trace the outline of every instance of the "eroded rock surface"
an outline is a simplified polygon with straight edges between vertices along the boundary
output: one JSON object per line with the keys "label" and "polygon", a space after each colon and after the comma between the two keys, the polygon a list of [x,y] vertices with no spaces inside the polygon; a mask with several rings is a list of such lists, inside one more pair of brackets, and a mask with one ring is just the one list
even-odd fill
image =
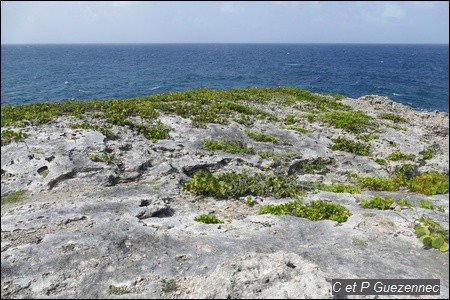
{"label": "eroded rock surface", "polygon": [[[195,195],[183,190],[183,186],[198,171],[217,173],[232,171],[296,176],[299,181],[348,183],[348,172],[366,176],[389,176],[401,162],[389,161],[384,166],[375,162],[376,158],[385,157],[396,150],[414,155],[412,162],[419,172],[434,170],[448,174],[448,113],[419,112],[383,97],[366,96],[358,99],[345,99],[341,101],[374,117],[383,112],[396,113],[409,120],[400,124],[402,131],[382,124],[393,124],[388,120],[379,120],[378,138],[367,142],[372,148],[371,156],[360,156],[352,153],[332,150],[332,140],[340,136],[355,139],[352,135],[322,122],[303,123],[308,133],[299,133],[283,127],[279,123],[257,120],[250,128],[255,131],[269,133],[278,139],[277,143],[253,141],[245,133],[246,126],[233,122],[228,125],[209,124],[204,128],[194,128],[191,121],[176,115],[160,115],[159,120],[172,128],[169,139],[153,142],[125,127],[113,126],[118,139],[110,140],[101,133],[90,129],[71,129],[74,117],[61,117],[43,126],[27,126],[22,130],[28,134],[28,138],[1,147],[1,197],[16,191],[27,190],[25,198],[20,202],[2,205],[1,216],[1,239],[2,259],[1,298],[316,298],[332,298],[330,281],[335,278],[439,278],[441,282],[441,298],[449,298],[449,255],[434,249],[424,249],[414,232],[414,221],[423,215],[432,217],[448,229],[449,194],[428,196],[405,191],[389,192],[364,191],[359,194],[324,192],[305,189],[304,202],[320,199],[339,203],[350,209],[352,216],[343,224],[327,220],[315,222],[291,216],[258,215],[259,208],[266,204],[287,202],[291,200],[257,196],[253,198],[255,206],[246,206],[244,198],[224,199]],[[442,210],[414,208],[384,210],[364,209],[359,206],[360,200],[374,194],[406,199],[410,204],[427,199]],[[202,142],[206,139],[223,139],[238,140],[256,151],[253,155],[204,150]],[[195,217],[207,213],[216,214],[224,224],[204,224],[193,221]],[[111,154],[111,161],[93,161],[89,155]],[[292,113],[292,108],[268,107],[282,116]],[[430,160],[420,159],[423,151],[431,146],[434,154]],[[269,151],[273,156],[265,159],[258,155],[259,151]]]}

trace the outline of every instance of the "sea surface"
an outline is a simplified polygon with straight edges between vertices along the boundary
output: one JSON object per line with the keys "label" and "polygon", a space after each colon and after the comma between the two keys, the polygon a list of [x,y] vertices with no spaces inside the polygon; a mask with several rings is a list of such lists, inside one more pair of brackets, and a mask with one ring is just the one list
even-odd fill
{"label": "sea surface", "polygon": [[74,44],[70,45],[1,45],[1,105],[30,103],[47,101],[56,102],[68,99],[88,100],[92,99],[125,98],[205,87],[217,89],[230,89],[235,88],[291,86],[322,93],[338,93],[354,98],[369,94],[383,95],[417,109],[449,111],[449,45],[356,44]]}

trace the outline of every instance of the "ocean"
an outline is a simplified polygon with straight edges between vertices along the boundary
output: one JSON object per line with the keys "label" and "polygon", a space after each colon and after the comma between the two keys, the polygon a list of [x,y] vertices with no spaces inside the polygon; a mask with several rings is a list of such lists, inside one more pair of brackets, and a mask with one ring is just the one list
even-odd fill
{"label": "ocean", "polygon": [[126,98],[206,87],[214,89],[230,89],[234,88],[292,86],[320,93],[338,93],[354,98],[370,94],[382,95],[420,110],[436,110],[449,112],[449,45],[357,44],[74,44],[70,45],[1,45],[1,105],[15,104],[25,104],[44,101],[55,102],[71,99],[87,100],[92,99]]}

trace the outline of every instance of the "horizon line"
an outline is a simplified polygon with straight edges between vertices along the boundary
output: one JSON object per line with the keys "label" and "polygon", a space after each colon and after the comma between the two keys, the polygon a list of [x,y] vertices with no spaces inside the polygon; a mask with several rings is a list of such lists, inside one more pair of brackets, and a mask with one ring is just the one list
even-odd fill
{"label": "horizon line", "polygon": [[58,43],[48,42],[50,43],[1,43],[0,46],[15,45],[166,45],[199,44],[265,44],[294,45],[306,44],[315,45],[319,44],[326,45],[393,45],[449,45],[449,43],[416,43],[412,42],[404,43],[374,42],[307,42],[106,42],[104,43],[100,42]]}

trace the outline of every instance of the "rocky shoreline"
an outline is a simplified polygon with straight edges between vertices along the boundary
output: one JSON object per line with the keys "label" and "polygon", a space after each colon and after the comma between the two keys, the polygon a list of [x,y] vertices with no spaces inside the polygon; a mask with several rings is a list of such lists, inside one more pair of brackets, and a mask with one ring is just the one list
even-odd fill
{"label": "rocky shoreline", "polygon": [[[448,168],[449,164],[449,115],[441,112],[421,112],[379,96],[365,96],[357,99],[325,97],[319,101],[290,100],[293,96],[276,92],[267,102],[244,99],[227,100],[214,119],[198,122],[199,118],[186,116],[178,104],[157,107],[151,123],[161,130],[149,137],[139,124],[146,124],[142,114],[130,114],[128,125],[117,125],[97,110],[82,117],[62,114],[41,125],[29,119],[4,126],[2,107],[1,188],[2,199],[1,222],[2,275],[1,280],[1,298],[332,298],[330,281],[335,278],[435,278],[441,280],[441,298],[449,298],[449,256],[436,249],[425,249],[413,229],[421,216],[433,218],[448,230],[449,220]],[[295,193],[305,204],[321,199],[345,206],[352,213],[347,221],[340,223],[330,220],[313,221],[291,215],[257,214],[264,205],[287,203],[295,198],[253,193],[235,197],[216,197],[186,190],[185,186],[199,170],[215,175],[232,172],[243,174],[267,174],[281,178],[292,178],[297,183]],[[447,192],[426,193],[412,189],[410,183],[391,189],[376,189],[365,186],[363,178],[394,178],[405,164],[411,167],[409,177],[431,172],[447,175]],[[393,198],[397,203],[384,210],[362,208],[361,202],[375,195]],[[207,149],[206,140],[232,142],[249,153]],[[219,224],[204,224],[193,220],[201,214],[213,214],[225,222]],[[4,131],[22,131],[17,141],[4,139]],[[4,203],[3,199],[23,190],[20,201]],[[357,190],[352,192],[338,192],[329,187],[340,184]],[[321,102],[330,99],[329,106],[322,110]],[[352,116],[362,117],[347,123]],[[187,113],[195,114],[193,105]],[[405,199],[403,205],[398,204],[398,199]],[[419,203],[431,203],[428,208]],[[277,97],[289,100],[282,103]]]}

